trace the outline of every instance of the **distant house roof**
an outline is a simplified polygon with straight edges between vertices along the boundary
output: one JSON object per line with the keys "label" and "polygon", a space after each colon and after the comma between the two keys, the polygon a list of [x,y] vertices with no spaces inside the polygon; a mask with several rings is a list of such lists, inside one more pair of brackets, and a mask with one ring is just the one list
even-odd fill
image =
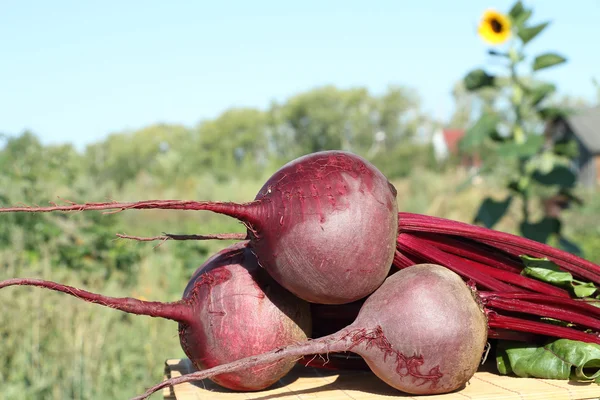
{"label": "distant house roof", "polygon": [[460,139],[464,136],[465,132],[464,130],[456,129],[443,129],[442,133],[447,146],[450,153],[456,153],[458,150],[458,146]]}
{"label": "distant house roof", "polygon": [[574,114],[565,118],[568,124],[575,135],[577,135],[586,147],[593,153],[600,153],[600,106],[584,109],[578,111]]}

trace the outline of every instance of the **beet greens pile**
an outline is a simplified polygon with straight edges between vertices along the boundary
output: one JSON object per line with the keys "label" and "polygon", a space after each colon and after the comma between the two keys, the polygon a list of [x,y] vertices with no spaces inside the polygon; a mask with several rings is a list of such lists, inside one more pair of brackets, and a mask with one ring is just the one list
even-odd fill
{"label": "beet greens pile", "polygon": [[[188,211],[210,211],[237,218],[247,229],[247,234],[176,235],[168,234],[151,238],[122,236],[138,240],[185,240],[240,239],[244,240],[212,256],[190,279],[179,303],[148,302],[129,298],[114,298],[47,281],[19,277],[0,282],[0,288],[16,285],[38,286],[70,294],[80,299],[132,313],[178,321],[181,346],[200,372],[165,382],[148,390],[141,399],[165,386],[208,377],[222,386],[241,391],[265,389],[289,372],[296,361],[332,368],[356,367],[355,360],[318,363],[315,355],[353,352],[361,356],[366,366],[390,386],[412,394],[446,393],[461,388],[477,370],[487,341],[494,343],[499,373],[600,382],[600,266],[553,247],[524,238],[473,225],[425,215],[398,212],[395,188],[375,167],[362,158],[347,152],[330,151],[310,154],[286,164],[264,184],[253,201],[244,203],[162,200],[0,208],[0,212],[37,212],[164,209]],[[539,352],[557,359],[539,363]]]}

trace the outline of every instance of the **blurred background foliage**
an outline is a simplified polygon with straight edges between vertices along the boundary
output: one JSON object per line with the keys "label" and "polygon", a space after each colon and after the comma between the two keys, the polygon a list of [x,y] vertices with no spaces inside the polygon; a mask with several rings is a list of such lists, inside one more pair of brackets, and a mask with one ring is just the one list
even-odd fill
{"label": "blurred background foliage", "polygon": [[[493,98],[487,90],[468,91],[461,80],[455,87],[456,114],[445,125],[422,110],[418,93],[407,87],[392,87],[377,96],[360,87],[347,89],[325,86],[296,95],[265,110],[242,108],[227,110],[214,119],[202,121],[196,126],[158,124],[133,131],[115,133],[79,152],[69,145],[43,145],[34,132],[3,136],[0,151],[0,204],[6,205],[117,200],[176,199],[251,201],[264,181],[282,164],[304,154],[326,149],[342,149],[358,153],[374,163],[397,186],[399,209],[471,222],[482,198],[507,194],[501,163],[483,179],[465,186],[472,177],[470,169],[462,165],[460,151],[441,161],[435,157],[431,136],[442,127],[466,129],[474,125],[481,110],[493,106]],[[182,357],[175,322],[130,315],[82,302],[68,296],[32,288],[8,288],[0,291],[0,378],[3,388],[0,399],[106,399],[131,397],[162,378],[163,362],[168,358]],[[237,221],[208,212],[158,211],[107,213],[0,214],[0,278],[34,277],[54,280],[110,295],[165,301],[178,301],[190,275],[208,256],[230,242],[189,242],[139,243],[115,238],[116,233],[153,237],[163,232],[199,234],[245,231]],[[587,259],[600,263],[600,201],[591,189],[575,188],[577,195],[585,199],[584,207],[564,212],[566,234],[582,248]],[[495,228],[517,234],[520,219],[518,207],[509,207]],[[483,160],[500,160],[492,146],[482,146],[478,153]],[[573,100],[554,96],[553,101],[563,104]]]}

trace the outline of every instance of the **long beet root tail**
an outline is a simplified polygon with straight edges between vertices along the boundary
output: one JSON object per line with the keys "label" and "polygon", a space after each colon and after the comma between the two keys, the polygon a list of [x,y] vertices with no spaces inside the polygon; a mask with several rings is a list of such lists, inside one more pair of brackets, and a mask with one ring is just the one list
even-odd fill
{"label": "long beet root tail", "polygon": [[133,314],[164,318],[183,323],[188,323],[192,321],[191,309],[185,302],[166,303],[160,302],[144,301],[132,298],[119,298],[106,296],[50,281],[37,279],[17,278],[0,281],[0,289],[11,286],[32,286],[44,288],[68,294],[84,301],[112,308],[129,313]]}
{"label": "long beet root tail", "polygon": [[155,241],[161,241],[174,240],[178,241],[197,240],[248,240],[248,236],[247,233],[235,233],[213,234],[202,235],[194,234],[173,234],[165,233],[162,235],[147,237],[135,236],[124,234],[115,234],[118,238],[144,242]]}
{"label": "long beet root tail", "polygon": [[140,400],[145,399],[154,393],[166,387],[199,380],[210,378],[217,375],[239,371],[262,365],[271,364],[287,358],[300,358],[309,354],[322,354],[345,351],[350,345],[349,340],[345,338],[343,333],[338,332],[334,334],[321,338],[304,342],[296,345],[285,348],[279,348],[263,354],[240,359],[230,363],[221,365],[205,370],[203,370],[177,377],[168,379],[150,388],[142,395],[133,398],[130,400]]}
{"label": "long beet root tail", "polygon": [[226,215],[230,216],[246,223],[257,225],[259,221],[257,208],[261,203],[257,201],[246,203],[220,202],[176,200],[147,200],[149,201],[129,202],[116,202],[94,203],[59,205],[52,203],[52,205],[47,207],[31,206],[10,207],[0,208],[0,213],[19,212],[27,212],[34,213],[38,212],[73,211],[93,211],[114,210],[114,212],[135,209],[154,209],[177,210],[191,210],[195,211],[204,210]]}

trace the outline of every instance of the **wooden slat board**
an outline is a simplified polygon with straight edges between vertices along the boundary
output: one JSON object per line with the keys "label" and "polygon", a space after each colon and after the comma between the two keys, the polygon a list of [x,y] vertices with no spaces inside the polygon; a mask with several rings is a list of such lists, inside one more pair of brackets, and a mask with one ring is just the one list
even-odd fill
{"label": "wooden slat board", "polygon": [[[600,385],[592,383],[581,383],[552,380],[508,377],[488,372],[477,372],[465,388],[457,392],[443,395],[421,396],[412,396],[404,394],[386,385],[371,373],[360,371],[335,371],[304,367],[298,364],[291,372],[270,389],[253,393],[235,392],[220,387],[209,380],[177,385],[163,390],[165,400],[273,400],[277,399],[292,400],[374,400],[393,399],[444,400],[472,399],[477,400],[575,400],[600,399]],[[179,376],[195,371],[188,359],[172,359],[166,361],[165,378]]]}

